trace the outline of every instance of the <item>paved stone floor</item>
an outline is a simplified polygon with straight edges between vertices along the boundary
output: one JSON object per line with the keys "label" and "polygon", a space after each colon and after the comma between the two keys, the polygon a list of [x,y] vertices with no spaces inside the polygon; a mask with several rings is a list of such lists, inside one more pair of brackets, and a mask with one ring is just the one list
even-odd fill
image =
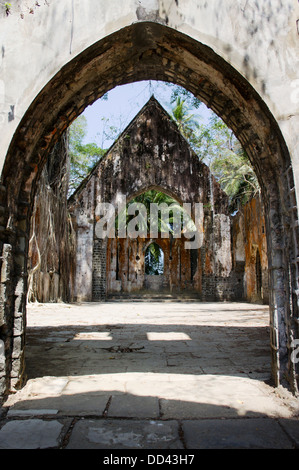
{"label": "paved stone floor", "polygon": [[24,388],[8,398],[0,412],[0,449],[177,449],[209,449],[266,448],[293,449],[299,447],[299,401],[283,388],[274,389],[270,382],[269,319],[268,307],[242,303],[153,302],[108,302],[77,305],[59,304],[33,304],[28,307],[26,359],[28,380]]}

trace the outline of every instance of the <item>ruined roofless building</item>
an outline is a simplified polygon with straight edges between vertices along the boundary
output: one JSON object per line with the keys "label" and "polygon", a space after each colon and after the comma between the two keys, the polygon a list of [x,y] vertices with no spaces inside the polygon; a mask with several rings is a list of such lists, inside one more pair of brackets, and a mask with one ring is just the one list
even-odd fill
{"label": "ruined roofless building", "polygon": [[[244,295],[242,269],[233,270],[231,239],[231,218],[228,211],[228,197],[222,190],[204,163],[200,161],[178,129],[175,123],[153,96],[127,127],[101,160],[84,180],[69,200],[69,206],[76,234],[76,273],[72,288],[74,301],[95,301],[107,298],[111,295],[142,294],[191,294],[203,300],[229,300],[242,299]],[[167,194],[180,204],[189,203],[193,209],[196,204],[201,207],[200,218],[195,221],[201,237],[201,242],[198,248],[186,248],[188,239],[183,235],[176,238],[160,233],[154,239],[149,232],[136,238],[127,238],[114,237],[103,239],[97,237],[96,225],[102,217],[99,208],[101,203],[113,204],[116,216],[120,201],[125,199],[127,203],[138,195],[153,189]],[[146,274],[146,253],[151,243],[156,243],[162,254],[162,268],[159,274]]]}
{"label": "ruined roofless building", "polygon": [[[293,360],[299,333],[299,252],[298,203],[299,185],[298,160],[299,156],[297,63],[298,59],[298,3],[293,0],[255,1],[174,1],[166,9],[164,0],[146,0],[115,2],[84,0],[74,9],[73,2],[42,2],[34,8],[34,15],[28,12],[20,17],[23,8],[27,10],[25,0],[12,3],[8,17],[3,6],[0,20],[4,41],[1,59],[2,106],[0,123],[2,131],[1,145],[1,252],[0,367],[0,395],[20,384],[24,376],[24,349],[26,330],[27,267],[31,216],[36,192],[40,186],[40,175],[54,147],[68,127],[88,106],[117,86],[144,80],[160,80],[183,86],[219,116],[234,133],[249,157],[260,184],[265,216],[264,232],[267,239],[269,286],[270,335],[272,374],[276,387],[287,380],[293,390],[298,392],[298,365]],[[237,242],[238,263],[243,262],[238,249],[242,244]],[[256,248],[251,257],[256,258]]]}

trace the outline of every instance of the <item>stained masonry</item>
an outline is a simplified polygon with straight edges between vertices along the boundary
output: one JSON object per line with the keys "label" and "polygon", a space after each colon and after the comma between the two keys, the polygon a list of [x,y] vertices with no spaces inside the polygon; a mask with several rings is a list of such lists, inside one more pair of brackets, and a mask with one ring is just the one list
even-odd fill
{"label": "stained masonry", "polygon": [[[53,230],[62,238],[54,251],[49,245],[36,270],[38,256],[36,238],[41,240],[49,235],[42,232],[47,226],[42,223],[29,244],[29,266],[30,296],[40,301],[85,301],[106,300],[110,295],[148,292],[151,296],[154,292],[196,296],[203,301],[218,300],[245,300],[263,302],[268,302],[268,279],[264,214],[260,199],[253,200],[234,217],[230,216],[228,210],[228,198],[210,173],[209,168],[199,160],[168,115],[155,99],[151,99],[111,148],[102,160],[87,177],[69,201],[68,208],[72,215],[72,222],[64,225],[64,236],[58,222],[62,215],[66,216],[65,200],[56,215]],[[95,225],[99,218],[96,209],[96,201],[110,202],[116,206],[119,196],[125,196],[128,200],[148,189],[155,189],[166,192],[180,203],[203,203],[204,216],[201,222],[204,238],[203,246],[194,253],[184,249],[184,238],[175,240],[159,238],[155,240],[164,251],[164,276],[147,276],[144,271],[144,250],[153,240],[148,237],[137,240],[100,240],[95,237]],[[20,295],[17,299],[13,335],[10,341],[0,343],[0,378],[1,394],[7,389],[9,376],[12,386],[20,386],[20,372],[25,371],[24,354],[24,323],[19,312],[27,299]],[[5,281],[12,262],[11,246],[7,245],[3,252],[1,296],[13,300],[13,293],[8,292],[10,284]],[[34,223],[38,221],[43,204],[42,189],[36,195],[31,227],[32,236]],[[8,363],[3,360],[6,348],[13,348],[12,369],[7,371]],[[117,244],[121,245],[118,270],[123,274],[117,280],[115,271]],[[75,230],[76,246],[69,245],[66,239],[70,229]],[[51,159],[40,178],[51,185],[49,170]],[[0,316],[0,327],[9,328],[8,316]],[[53,151],[65,153],[65,144],[59,145]],[[64,254],[66,264],[60,259],[60,252]],[[56,187],[52,185],[51,194],[55,195]],[[67,187],[62,190],[66,198]]]}
{"label": "stained masonry", "polygon": [[[97,301],[116,294],[140,293],[149,292],[188,294],[194,295],[203,300],[236,300],[267,301],[267,287],[257,289],[258,282],[267,278],[267,258],[264,236],[260,260],[262,264],[263,274],[256,283],[253,278],[249,283],[249,272],[256,269],[256,258],[246,258],[249,244],[261,243],[249,238],[250,228],[243,229],[242,224],[260,223],[262,213],[256,213],[256,218],[247,215],[246,211],[233,219],[228,212],[228,196],[223,192],[206,165],[199,160],[170,117],[153,96],[124,131],[100,162],[86,178],[68,202],[76,235],[76,273],[72,293],[75,301]],[[150,189],[155,189],[170,195],[179,203],[201,203],[203,208],[202,219],[198,222],[203,235],[203,245],[195,250],[185,249],[185,238],[165,238],[161,232],[157,238],[145,237],[102,240],[96,237],[95,227],[100,218],[97,207],[100,202],[110,203],[117,209],[119,200],[124,197],[128,200]],[[157,242],[164,254],[164,274],[147,276],[145,272],[145,250],[153,242]]]}

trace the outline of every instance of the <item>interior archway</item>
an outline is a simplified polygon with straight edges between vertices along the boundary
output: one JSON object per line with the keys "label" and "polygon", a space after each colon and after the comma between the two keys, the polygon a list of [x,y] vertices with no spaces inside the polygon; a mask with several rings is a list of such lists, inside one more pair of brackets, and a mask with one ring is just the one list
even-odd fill
{"label": "interior archway", "polygon": [[[2,333],[6,338],[12,338],[14,315],[25,317],[26,306],[28,237],[33,200],[41,171],[51,149],[71,122],[90,104],[117,85],[148,79],[168,81],[185,87],[215,112],[232,130],[248,154],[259,180],[265,208],[270,280],[271,347],[273,376],[277,385],[286,374],[294,389],[296,383],[294,365],[290,360],[289,338],[298,335],[292,322],[297,315],[298,266],[296,241],[297,237],[296,215],[291,207],[296,206],[293,173],[289,154],[278,125],[265,104],[247,80],[211,49],[187,36],[163,25],[149,22],[141,22],[125,28],[91,46],[63,67],[44,88],[31,105],[24,116],[13,138],[6,158],[1,181],[4,188],[2,203],[6,211],[6,225],[2,239],[5,244],[12,247],[10,273],[9,295],[6,299],[6,312],[8,328]],[[14,364],[14,370],[19,370],[19,379],[23,374],[23,358],[20,354]],[[8,372],[11,368],[12,349],[7,356]]]}
{"label": "interior archway", "polygon": [[[189,249],[187,241],[194,239],[198,230],[192,218],[193,214],[187,212],[183,205],[179,203],[180,197],[175,190],[164,192],[163,187],[157,186],[151,188],[141,192],[140,190],[128,197],[127,205],[121,208],[120,214],[116,210],[115,230],[111,231],[108,240],[104,244],[106,248],[106,271],[103,276],[106,287],[105,298],[109,300],[132,295],[144,295],[149,291],[161,291],[165,297],[187,291],[199,300],[201,291],[200,258],[200,249]],[[124,238],[118,231],[119,220],[126,228],[126,235]],[[93,272],[97,267],[97,260],[93,261]],[[134,237],[130,236],[131,229],[135,231]],[[134,204],[134,211],[127,210]],[[97,291],[92,300],[97,300]],[[201,218],[196,224],[204,222]],[[202,234],[198,233],[197,241]]]}

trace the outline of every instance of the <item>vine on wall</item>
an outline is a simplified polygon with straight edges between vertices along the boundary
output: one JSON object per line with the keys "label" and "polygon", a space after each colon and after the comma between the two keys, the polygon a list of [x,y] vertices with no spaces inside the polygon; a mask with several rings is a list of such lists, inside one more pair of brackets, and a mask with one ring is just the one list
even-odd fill
{"label": "vine on wall", "polygon": [[11,12],[11,3],[5,2],[3,3],[1,3],[1,5],[5,10],[6,16],[8,16]]}
{"label": "vine on wall", "polygon": [[[26,13],[30,14],[34,14],[36,9],[41,6],[41,5],[38,0],[35,1],[35,2],[29,5],[25,5],[25,9],[20,9],[20,7],[19,6],[15,6],[19,13],[20,13],[20,17],[23,19]],[[14,6],[12,6],[12,3],[8,2],[0,2],[0,5],[2,9],[4,9],[6,16],[8,16],[13,13],[14,13]],[[49,2],[48,0],[44,0],[43,4],[47,6],[49,6]]]}
{"label": "vine on wall", "polygon": [[32,215],[29,245],[28,268],[28,301],[48,302],[61,300],[69,301],[71,296],[72,282],[74,270],[75,248],[75,236],[71,220],[68,212],[67,201],[69,174],[68,136],[66,133],[55,146],[48,159],[40,178]]}

